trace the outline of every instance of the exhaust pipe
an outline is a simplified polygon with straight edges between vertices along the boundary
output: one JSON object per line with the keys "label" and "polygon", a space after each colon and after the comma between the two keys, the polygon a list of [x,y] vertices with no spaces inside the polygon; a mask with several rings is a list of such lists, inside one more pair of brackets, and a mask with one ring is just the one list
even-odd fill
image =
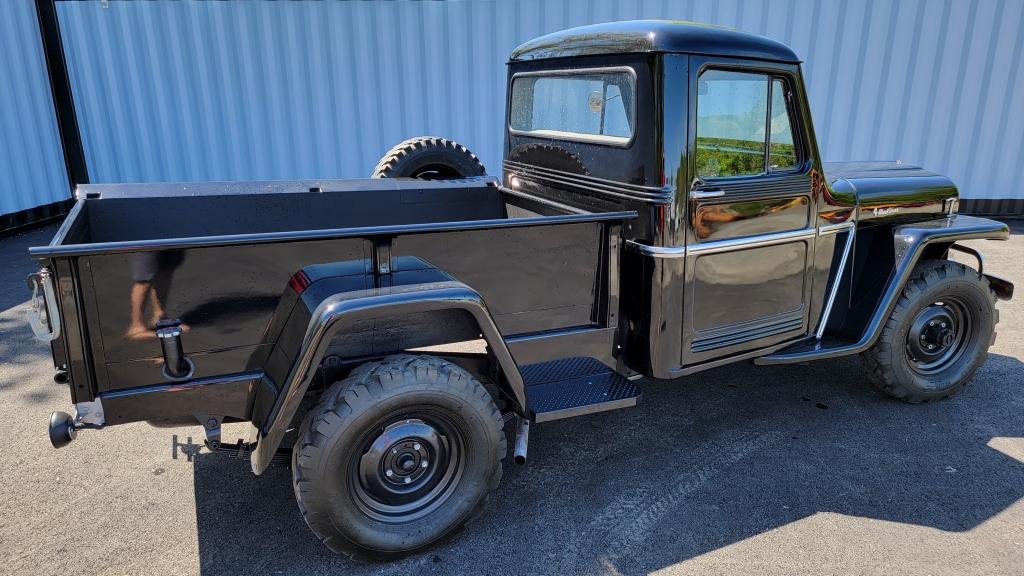
{"label": "exhaust pipe", "polygon": [[525,464],[527,457],[527,453],[530,423],[529,419],[519,417],[518,421],[513,460],[517,465],[521,465]]}

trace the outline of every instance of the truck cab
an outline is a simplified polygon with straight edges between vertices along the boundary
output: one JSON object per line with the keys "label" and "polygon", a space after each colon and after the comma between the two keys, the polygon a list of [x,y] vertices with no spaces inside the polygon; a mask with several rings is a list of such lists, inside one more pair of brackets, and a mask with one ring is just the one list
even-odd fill
{"label": "truck cab", "polygon": [[[849,313],[857,301],[867,311],[882,298],[879,275],[891,272],[867,255],[880,250],[891,265],[895,258],[890,247],[894,226],[945,217],[955,212],[959,192],[950,180],[916,167],[884,162],[823,163],[820,158],[798,56],[786,46],[768,38],[708,25],[666,21],[631,21],[581,27],[538,38],[516,48],[509,63],[508,107],[503,186],[583,209],[631,209],[640,216],[624,224],[621,282],[623,361],[630,369],[659,378],[672,378],[739,359],[767,356],[800,340],[856,343],[867,326],[863,313],[855,317]],[[943,242],[931,250],[942,252],[949,245]]]}

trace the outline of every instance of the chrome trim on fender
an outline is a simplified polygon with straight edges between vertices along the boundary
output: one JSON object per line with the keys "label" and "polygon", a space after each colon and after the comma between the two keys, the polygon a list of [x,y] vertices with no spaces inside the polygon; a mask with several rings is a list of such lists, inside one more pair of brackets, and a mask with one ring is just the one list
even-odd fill
{"label": "chrome trim on fender", "polygon": [[[849,231],[838,267],[836,276],[830,289],[826,304],[817,329],[815,335],[818,340],[821,340],[827,325],[848,260],[856,233],[856,229],[851,222],[848,226],[844,223],[845,228],[849,228]],[[830,230],[842,231],[838,228],[830,228],[829,234],[834,233]]]}
{"label": "chrome trim on fender", "polygon": [[818,228],[818,236],[824,236],[839,233],[855,226],[855,222],[850,221],[838,223],[821,225]]}

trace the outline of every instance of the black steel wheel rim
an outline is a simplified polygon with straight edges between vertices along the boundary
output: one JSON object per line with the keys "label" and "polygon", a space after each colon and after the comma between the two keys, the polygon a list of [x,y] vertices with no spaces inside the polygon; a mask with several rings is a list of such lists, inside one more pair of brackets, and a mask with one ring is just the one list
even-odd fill
{"label": "black steel wheel rim", "polygon": [[941,372],[956,362],[963,356],[973,337],[974,327],[969,309],[963,301],[950,297],[930,304],[921,309],[914,318],[907,336],[906,346],[911,368],[919,374],[929,375]]}
{"label": "black steel wheel rim", "polygon": [[387,418],[364,435],[363,450],[352,462],[349,472],[350,491],[360,509],[368,516],[384,523],[403,523],[413,521],[434,511],[450,498],[463,474],[466,461],[466,440],[460,428],[452,417],[435,408],[421,408]]}

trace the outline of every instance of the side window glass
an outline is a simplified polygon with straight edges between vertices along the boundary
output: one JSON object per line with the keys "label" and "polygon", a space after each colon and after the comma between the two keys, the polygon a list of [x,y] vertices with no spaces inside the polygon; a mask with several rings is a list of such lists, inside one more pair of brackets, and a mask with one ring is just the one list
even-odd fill
{"label": "side window glass", "polygon": [[764,174],[769,87],[768,75],[711,69],[702,73],[698,81],[696,140],[696,170],[698,176],[707,178]]}
{"label": "side window glass", "polygon": [[769,160],[769,171],[774,172],[791,170],[797,166],[796,152],[788,107],[786,105],[786,84],[781,80],[775,78],[772,82],[771,99],[771,109]]}

